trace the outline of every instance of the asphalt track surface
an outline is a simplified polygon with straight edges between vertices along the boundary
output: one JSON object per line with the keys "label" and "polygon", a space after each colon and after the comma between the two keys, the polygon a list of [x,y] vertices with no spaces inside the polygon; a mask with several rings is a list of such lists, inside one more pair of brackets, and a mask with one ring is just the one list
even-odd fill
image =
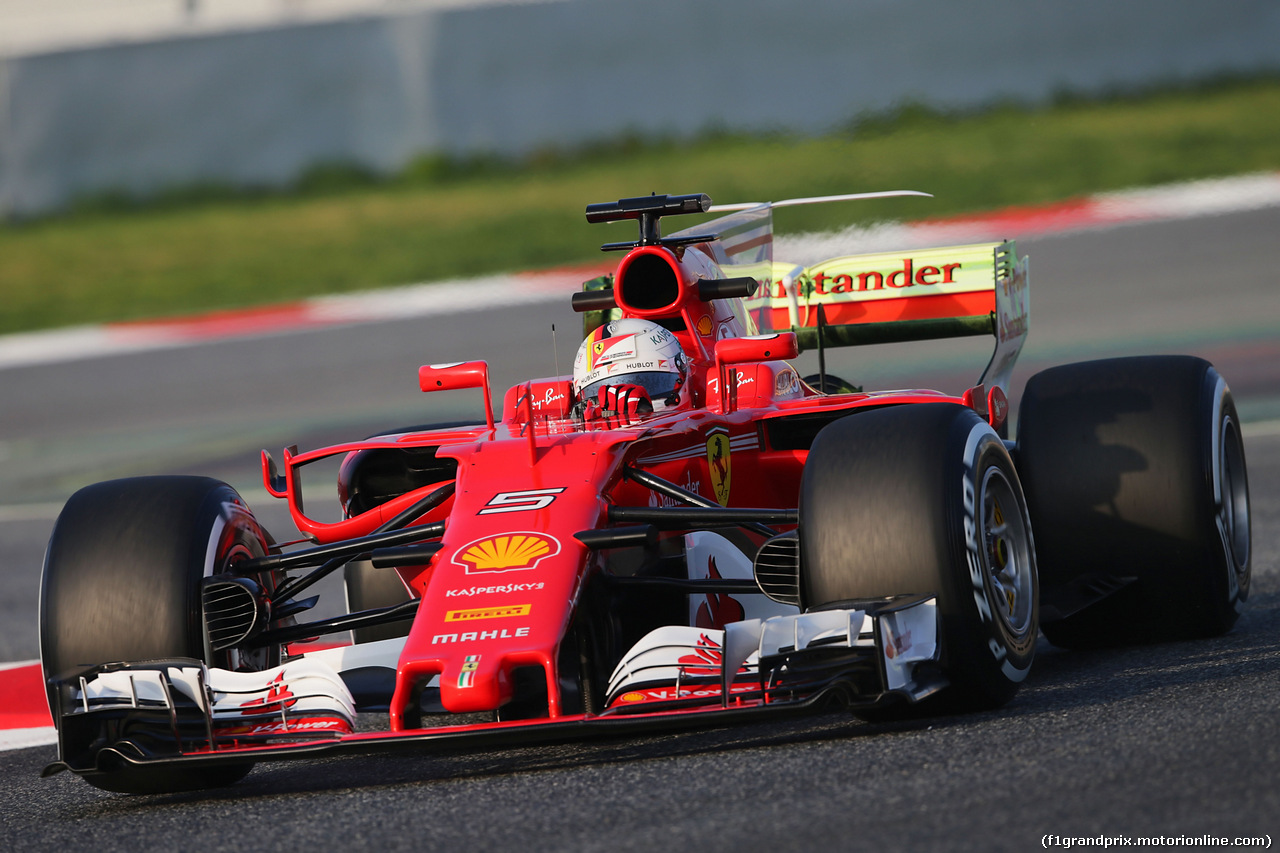
{"label": "asphalt track surface", "polygon": [[[1020,245],[1032,258],[1033,331],[1014,381],[1052,363],[1139,352],[1185,352],[1209,356],[1229,380],[1244,418],[1253,512],[1253,589],[1238,627],[1222,639],[1083,653],[1060,651],[1042,642],[1034,671],[1012,704],[997,712],[898,724],[866,724],[835,712],[803,720],[674,735],[467,754],[416,754],[268,764],[231,789],[195,794],[127,797],[100,792],[72,777],[36,778],[56,753],[50,745],[0,753],[0,850],[208,849],[621,850],[937,849],[1028,850],[1048,837],[1129,838],[1276,838],[1280,830],[1280,503],[1280,283],[1274,256],[1280,208],[1262,211],[1045,238]],[[161,472],[212,474],[240,487],[278,538],[289,538],[290,524],[259,486],[256,450],[297,443],[304,449],[402,424],[452,419],[475,407],[464,391],[424,398],[415,390],[418,364],[484,357],[495,365],[495,388],[570,368],[578,320],[562,305],[541,304],[505,310],[498,305],[455,316],[355,326],[0,371],[0,661],[37,658],[35,619],[41,555],[58,506],[77,486],[108,477]],[[968,341],[887,351],[831,353],[829,369],[873,386],[962,389],[980,373],[986,352]],[[555,323],[559,353],[553,357],[550,328]]]}

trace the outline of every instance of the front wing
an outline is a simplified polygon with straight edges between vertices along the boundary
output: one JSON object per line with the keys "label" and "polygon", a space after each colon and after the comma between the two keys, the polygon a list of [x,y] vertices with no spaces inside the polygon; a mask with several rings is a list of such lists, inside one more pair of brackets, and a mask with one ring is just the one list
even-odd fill
{"label": "front wing", "polygon": [[356,731],[357,707],[341,676],[319,658],[300,658],[263,673],[231,673],[188,659],[102,665],[50,682],[59,735],[59,760],[45,768],[45,777],[66,769],[84,775],[108,773],[123,766],[200,765],[411,749],[437,751],[557,742],[722,725],[815,711],[835,702],[848,707],[873,707],[889,701],[918,701],[947,685],[938,670],[937,609],[934,597],[905,596],[885,601],[851,603],[845,608],[731,623],[722,630],[671,626],[650,633],[632,648],[613,671],[601,713],[395,731]]}

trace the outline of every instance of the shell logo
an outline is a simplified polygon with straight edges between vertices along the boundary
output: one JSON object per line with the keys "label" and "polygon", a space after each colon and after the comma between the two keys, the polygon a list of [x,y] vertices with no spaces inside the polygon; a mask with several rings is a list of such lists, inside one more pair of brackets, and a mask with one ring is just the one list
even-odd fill
{"label": "shell logo", "polygon": [[554,537],[532,532],[518,532],[481,538],[463,547],[455,554],[453,562],[466,568],[468,574],[501,572],[534,569],[541,560],[559,553],[561,544]]}

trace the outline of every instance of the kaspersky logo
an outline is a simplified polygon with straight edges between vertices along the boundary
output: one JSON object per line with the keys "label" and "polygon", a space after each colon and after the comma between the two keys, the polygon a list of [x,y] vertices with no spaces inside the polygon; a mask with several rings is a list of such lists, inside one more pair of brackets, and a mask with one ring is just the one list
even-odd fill
{"label": "kaspersky logo", "polygon": [[558,554],[561,546],[557,539],[548,535],[531,532],[517,532],[486,537],[476,540],[460,549],[454,554],[453,563],[465,567],[467,574],[490,573],[533,569],[544,559]]}

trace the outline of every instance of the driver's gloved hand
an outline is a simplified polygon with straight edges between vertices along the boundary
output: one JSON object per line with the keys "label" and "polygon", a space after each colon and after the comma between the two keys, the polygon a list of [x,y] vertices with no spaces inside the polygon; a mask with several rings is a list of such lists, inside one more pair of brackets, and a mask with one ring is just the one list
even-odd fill
{"label": "driver's gloved hand", "polygon": [[601,386],[596,401],[586,401],[583,412],[584,419],[589,421],[601,419],[616,420],[623,424],[630,423],[653,413],[654,409],[649,393],[641,386],[628,384]]}

